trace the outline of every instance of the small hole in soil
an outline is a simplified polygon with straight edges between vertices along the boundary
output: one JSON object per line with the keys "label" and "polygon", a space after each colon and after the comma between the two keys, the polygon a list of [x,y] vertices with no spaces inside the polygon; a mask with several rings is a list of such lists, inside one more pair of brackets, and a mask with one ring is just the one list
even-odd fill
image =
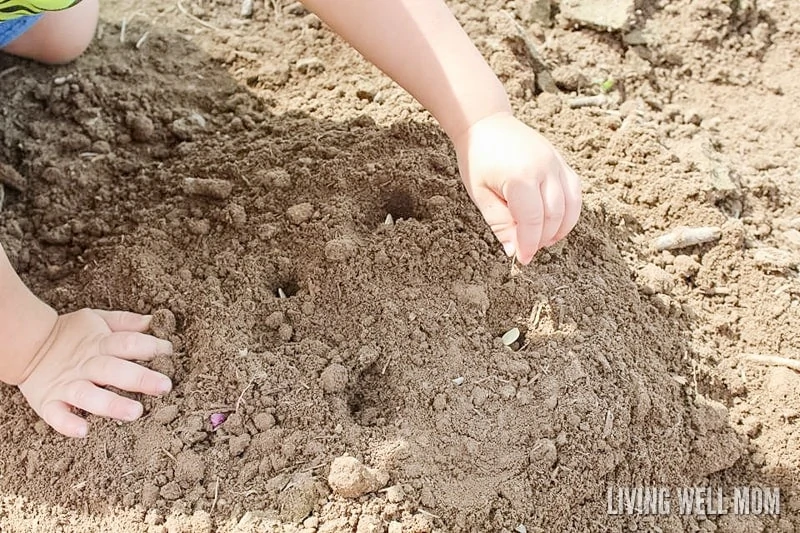
{"label": "small hole in soil", "polygon": [[390,214],[395,220],[400,219],[419,219],[420,217],[417,208],[416,202],[413,197],[403,190],[394,190],[385,197],[383,206],[385,211],[381,219],[382,222],[386,214]]}
{"label": "small hole in soil", "polygon": [[[273,288],[273,296],[280,298],[283,296],[289,298],[296,295],[300,289],[300,287],[296,279],[291,277],[287,277],[280,280]],[[280,294],[282,290],[283,295]]]}

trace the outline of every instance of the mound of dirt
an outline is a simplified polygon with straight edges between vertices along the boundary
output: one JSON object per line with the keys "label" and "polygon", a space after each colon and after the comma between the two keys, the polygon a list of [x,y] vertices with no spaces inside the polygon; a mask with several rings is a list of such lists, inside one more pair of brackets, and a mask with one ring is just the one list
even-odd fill
{"label": "mound of dirt", "polygon": [[[175,391],[161,400],[145,399],[145,416],[131,425],[95,419],[87,441],[62,439],[37,420],[15,389],[2,388],[2,524],[14,531],[448,531],[663,530],[746,531],[793,527],[797,445],[783,461],[765,448],[790,436],[785,426],[798,415],[797,373],[747,364],[743,352],[797,353],[797,251],[783,241],[797,231],[798,180],[776,181],[797,167],[775,149],[768,163],[744,166],[733,134],[712,117],[713,91],[726,92],[734,82],[697,71],[712,51],[755,81],[770,50],[790,45],[790,29],[753,5],[733,11],[707,6],[696,19],[679,9],[686,1],[639,13],[641,38],[577,28],[556,14],[554,24],[524,21],[524,38],[536,43],[562,88],[603,94],[591,80],[616,80],[604,107],[570,107],[574,93],[541,93],[531,62],[499,12],[524,5],[453,6],[513,95],[520,116],[555,140],[586,180],[586,205],[576,231],[523,268],[508,261],[462,188],[450,142],[410,98],[366,64],[298,5],[256,9],[252,20],[236,20],[234,5],[191,6],[192,17],[147,1],[142,8],[154,25],[131,21],[120,43],[122,4],[105,13],[97,43],[77,64],[52,70],[1,57],[0,66],[19,66],[0,81],[8,90],[0,153],[28,186],[8,187],[0,219],[0,241],[31,288],[58,309],[119,308],[159,315],[156,333],[175,342],[177,354],[152,365],[173,377]],[[784,488],[784,518],[608,517],[606,489],[618,486],[688,486],[775,484]],[[719,226],[720,240],[678,250],[655,252],[648,243],[677,226]],[[522,331],[518,342],[506,347],[500,337],[514,326]],[[798,95],[797,80],[783,77],[781,92]],[[672,29],[693,30],[691,46]],[[213,414],[227,415],[217,428],[210,423]],[[759,150],[757,134],[747,150]]]}

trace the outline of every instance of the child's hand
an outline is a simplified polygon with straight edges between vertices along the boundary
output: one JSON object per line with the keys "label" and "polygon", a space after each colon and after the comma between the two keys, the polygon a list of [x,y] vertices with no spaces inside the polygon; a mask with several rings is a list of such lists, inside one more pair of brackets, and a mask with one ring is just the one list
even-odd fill
{"label": "child's hand", "polygon": [[42,349],[36,367],[27,379],[18,386],[37,414],[57,431],[69,437],[85,437],[88,430],[87,421],[71,411],[73,407],[101,416],[130,421],[137,419],[144,409],[139,402],[118,395],[101,387],[112,386],[125,391],[138,392],[156,396],[168,393],[172,385],[169,378],[132,362],[136,360],[147,361],[158,355],[172,354],[172,343],[141,333],[149,327],[150,317],[126,312],[113,312],[86,309],[58,317],[56,324]]}
{"label": "child's hand", "polygon": [[521,263],[528,264],[539,249],[551,245],[565,236],[577,223],[581,208],[581,187],[579,178],[546,139],[508,113],[503,112],[479,120],[454,141],[458,157],[461,175],[469,194],[509,256],[516,254]]}

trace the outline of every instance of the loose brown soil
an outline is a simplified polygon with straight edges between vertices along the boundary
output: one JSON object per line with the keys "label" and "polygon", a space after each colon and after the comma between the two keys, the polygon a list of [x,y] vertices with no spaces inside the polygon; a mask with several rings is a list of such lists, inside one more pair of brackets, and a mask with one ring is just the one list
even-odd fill
{"label": "loose brown soil", "polygon": [[[459,183],[452,146],[420,106],[297,5],[258,2],[252,19],[240,19],[234,2],[184,2],[178,6],[147,0],[106,5],[95,45],[74,65],[48,68],[0,56],[3,97],[0,158],[18,173],[7,180],[0,222],[0,239],[22,276],[39,295],[62,312],[89,306],[159,313],[158,334],[174,340],[179,354],[152,365],[174,377],[175,391],[161,400],[145,399],[145,416],[131,425],[92,418],[88,440],[62,439],[36,418],[15,388],[1,388],[0,530],[17,532],[86,531],[160,532],[339,531],[535,531],[793,531],[800,526],[800,375],[788,368],[750,361],[747,353],[800,359],[800,283],[799,78],[791,66],[800,59],[800,16],[791,0],[731,3],[679,0],[642,6],[635,41],[554,19],[554,25],[522,23],[562,90],[556,95],[536,91],[531,62],[503,13],[516,14],[514,2],[456,1],[451,5],[509,89],[519,116],[552,139],[585,180],[585,207],[580,223],[568,239],[523,268],[508,262]],[[606,488],[631,485],[780,487],[781,516],[607,516]],[[720,226],[721,240],[669,252],[654,252],[651,240],[679,226]],[[567,102],[612,77],[616,82],[605,107],[571,108]],[[337,472],[327,484],[333,460],[346,454],[360,460]],[[522,329],[521,341],[507,349],[499,337],[512,326]],[[208,422],[212,413],[229,414],[215,431]]]}

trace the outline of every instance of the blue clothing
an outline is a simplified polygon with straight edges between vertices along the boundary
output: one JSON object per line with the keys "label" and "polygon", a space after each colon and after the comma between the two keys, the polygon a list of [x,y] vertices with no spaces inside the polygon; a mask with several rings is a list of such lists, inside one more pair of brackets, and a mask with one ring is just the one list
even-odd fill
{"label": "blue clothing", "polygon": [[24,16],[5,21],[0,21],[0,48],[3,48],[21,36],[27,31],[41,18],[42,14],[40,12],[39,14]]}

